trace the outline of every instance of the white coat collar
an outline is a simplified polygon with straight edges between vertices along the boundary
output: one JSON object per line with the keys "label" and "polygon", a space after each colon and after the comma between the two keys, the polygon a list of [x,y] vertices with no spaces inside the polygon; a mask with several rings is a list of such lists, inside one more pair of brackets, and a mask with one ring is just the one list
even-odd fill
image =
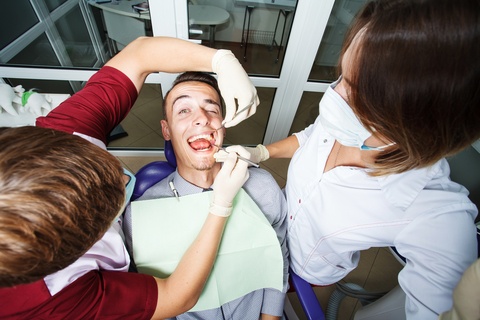
{"label": "white coat collar", "polygon": [[[404,210],[406,210],[413,202],[419,194],[433,178],[443,170],[450,168],[442,163],[442,162],[447,160],[443,159],[432,165],[432,166],[420,169],[414,169],[403,173],[390,175],[383,177],[379,177],[377,178],[380,184],[382,190],[386,198],[391,204]],[[448,176],[449,172],[446,173]]]}

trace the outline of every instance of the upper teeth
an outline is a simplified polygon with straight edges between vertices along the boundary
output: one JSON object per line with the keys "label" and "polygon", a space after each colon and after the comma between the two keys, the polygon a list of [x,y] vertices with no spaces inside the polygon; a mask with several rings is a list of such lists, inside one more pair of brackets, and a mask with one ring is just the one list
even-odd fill
{"label": "upper teeth", "polygon": [[188,141],[190,143],[199,139],[213,140],[213,138],[211,134],[200,134],[202,135],[198,135],[190,138]]}

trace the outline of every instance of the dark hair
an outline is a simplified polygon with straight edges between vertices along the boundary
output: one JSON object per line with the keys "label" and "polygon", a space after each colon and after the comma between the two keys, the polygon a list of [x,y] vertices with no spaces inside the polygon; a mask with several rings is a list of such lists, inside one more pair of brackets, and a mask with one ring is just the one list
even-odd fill
{"label": "dark hair", "polygon": [[104,235],[124,203],[125,191],[123,179],[123,170],[118,160],[106,151],[77,136],[54,130],[37,127],[19,127],[15,128],[0,128],[0,288],[33,282],[64,268],[73,263]]}
{"label": "dark hair", "polygon": [[[220,90],[216,78],[209,74],[204,72],[197,72],[189,71],[181,74],[175,79],[170,90],[167,93],[164,98],[164,105],[168,97],[173,88],[175,88],[178,84],[186,82],[199,82],[204,83],[212,87],[217,93],[221,101],[222,112],[223,112],[224,104]],[[163,116],[166,120],[166,111],[164,106],[163,109]]]}
{"label": "dark hair", "polygon": [[350,103],[354,111],[366,128],[372,127],[387,139],[396,142],[396,146],[382,153],[377,157],[375,174],[399,173],[414,168],[429,166],[444,157],[457,153],[480,137],[480,0],[377,0],[367,4],[357,16],[346,36],[342,57],[358,32],[362,31],[348,82],[351,86]]}

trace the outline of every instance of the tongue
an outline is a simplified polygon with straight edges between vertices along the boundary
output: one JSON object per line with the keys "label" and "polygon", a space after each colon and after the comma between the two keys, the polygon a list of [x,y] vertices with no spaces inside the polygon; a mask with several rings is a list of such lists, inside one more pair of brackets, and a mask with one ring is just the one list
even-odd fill
{"label": "tongue", "polygon": [[209,148],[211,145],[209,141],[205,139],[199,139],[195,141],[190,143],[190,145],[193,149],[197,150],[201,150]]}

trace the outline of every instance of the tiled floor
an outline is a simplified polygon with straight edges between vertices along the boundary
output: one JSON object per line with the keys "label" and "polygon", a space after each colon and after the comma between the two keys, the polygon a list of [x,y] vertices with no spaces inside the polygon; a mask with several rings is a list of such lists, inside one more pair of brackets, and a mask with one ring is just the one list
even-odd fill
{"label": "tiled floor", "polygon": [[[162,111],[162,94],[158,85],[145,85],[138,100],[129,116],[121,123],[128,136],[111,142],[108,147],[121,147],[162,148],[164,142],[161,134],[160,123]],[[344,279],[345,282],[350,282],[360,285],[369,291],[376,292],[388,291],[397,285],[397,275],[401,268],[401,266],[387,248],[373,248],[362,252],[359,266]],[[226,144],[234,143],[243,143],[240,137],[244,137],[247,141],[256,141],[259,134],[262,138],[265,125],[255,119],[268,118],[268,114],[262,115],[263,112],[267,113],[270,111],[259,107],[258,112],[258,118],[247,121],[242,125],[247,127],[234,128],[227,130]],[[306,93],[302,99],[296,118],[293,130],[300,130],[312,122],[318,114],[318,104],[321,94],[311,93]],[[280,159],[266,161],[260,165],[273,175],[280,187],[285,187],[286,177],[289,160]],[[338,316],[339,320],[353,319],[354,312],[362,305],[355,299],[346,297],[341,303]],[[134,172],[149,162],[161,159],[157,157],[119,157],[125,167]],[[323,308],[325,311],[329,297],[335,287],[334,285],[326,287],[318,287],[314,289]],[[296,297],[295,293],[289,293],[289,298],[299,318],[306,319]],[[264,101],[271,96],[267,88],[265,92],[260,88],[259,93],[265,106],[269,103]],[[258,72],[277,72],[274,70],[263,70],[259,69]],[[255,73],[255,69],[248,72]],[[250,62],[254,58],[249,58]],[[265,54],[269,54],[267,50]]]}

